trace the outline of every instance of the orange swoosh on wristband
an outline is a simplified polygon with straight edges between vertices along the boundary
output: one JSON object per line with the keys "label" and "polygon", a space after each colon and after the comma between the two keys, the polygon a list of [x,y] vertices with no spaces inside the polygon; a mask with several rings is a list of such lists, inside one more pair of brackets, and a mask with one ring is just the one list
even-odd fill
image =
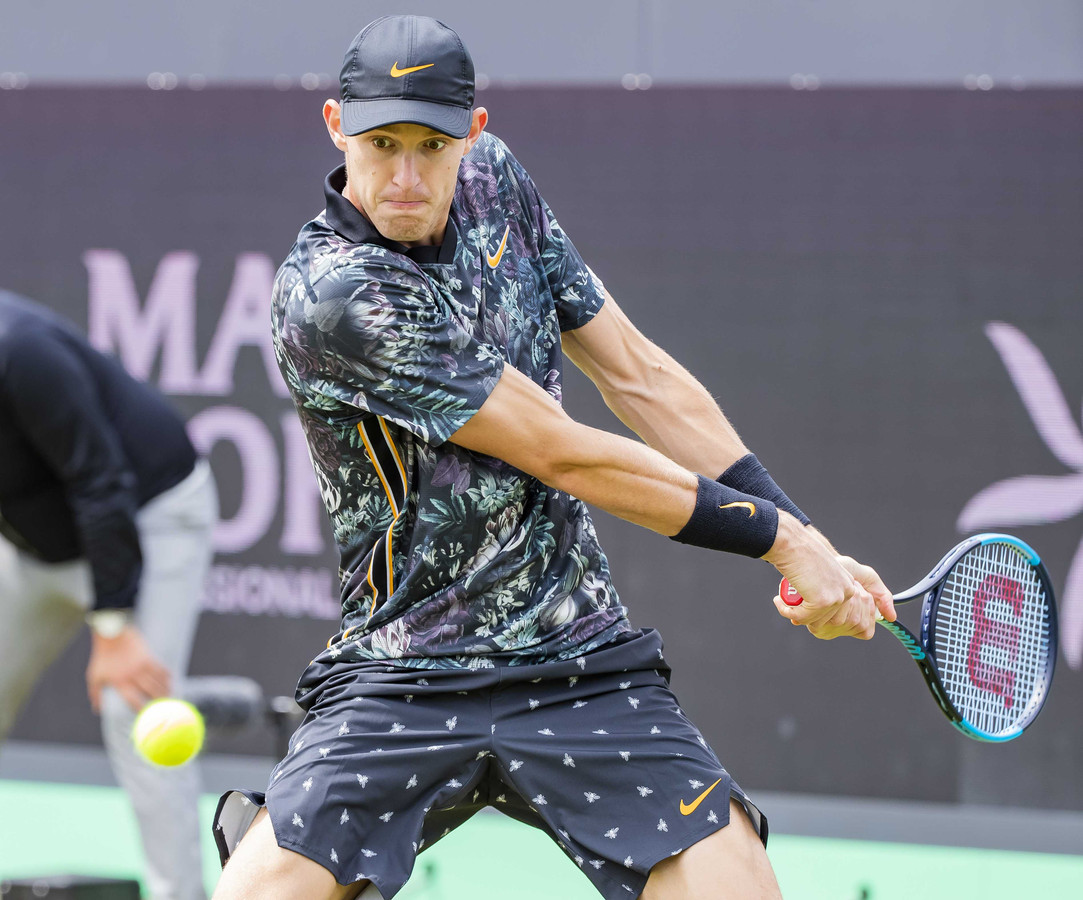
{"label": "orange swoosh on wristband", "polygon": [[736,501],[724,505],[720,505],[719,510],[737,507],[746,508],[749,512],[749,517],[755,516],[756,507],[753,503],[746,501]]}

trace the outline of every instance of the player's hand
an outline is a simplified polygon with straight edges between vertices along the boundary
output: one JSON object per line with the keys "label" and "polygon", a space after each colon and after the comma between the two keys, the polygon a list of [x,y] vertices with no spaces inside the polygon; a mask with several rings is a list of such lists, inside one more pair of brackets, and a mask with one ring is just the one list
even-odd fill
{"label": "player's hand", "polygon": [[795,625],[805,626],[814,637],[827,640],[847,636],[868,640],[875,634],[877,603],[871,590],[887,592],[875,572],[850,560],[854,567],[849,567],[825,539],[814,529],[803,526],[788,513],[780,512],[778,533],[775,543],[765,556],[805,599],[799,606],[787,606],[778,595],[774,599],[778,613]]}
{"label": "player's hand", "polygon": [[106,638],[92,633],[92,650],[86,674],[88,694],[92,708],[97,713],[101,712],[101,690],[107,686],[116,690],[134,711],[138,711],[151,699],[168,696],[170,692],[170,673],[151,653],[141,633],[133,626],[128,626],[116,638]]}
{"label": "player's hand", "polygon": [[892,594],[885,585],[876,571],[871,567],[860,563],[848,556],[838,556],[839,563],[873,596],[878,611],[885,620],[894,622],[897,617]]}

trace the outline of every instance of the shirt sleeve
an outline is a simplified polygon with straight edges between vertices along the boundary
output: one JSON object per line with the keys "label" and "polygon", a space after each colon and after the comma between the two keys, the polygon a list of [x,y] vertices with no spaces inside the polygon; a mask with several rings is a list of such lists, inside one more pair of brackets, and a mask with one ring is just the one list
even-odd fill
{"label": "shirt sleeve", "polygon": [[96,608],[133,608],[143,566],[135,517],[137,509],[136,479],[123,451],[121,441],[107,417],[89,370],[63,340],[46,332],[29,331],[10,352],[5,392],[22,434],[62,482],[83,553],[92,571]]}
{"label": "shirt sleeve", "polygon": [[557,313],[561,331],[571,331],[588,323],[602,308],[605,298],[604,284],[585,262],[572,242],[561,227],[552,211],[537,189],[531,177],[510,152],[505,152],[509,167],[519,185],[523,196],[524,210],[537,229],[543,264],[550,288],[556,300]]}
{"label": "shirt sleeve", "polygon": [[400,266],[389,254],[382,264],[345,266],[323,278],[309,291],[287,304],[284,346],[304,385],[305,394],[328,397],[385,418],[434,446],[444,442],[479,410],[500,378],[505,361],[493,346],[479,342],[453,309],[449,299],[434,291],[423,277]]}

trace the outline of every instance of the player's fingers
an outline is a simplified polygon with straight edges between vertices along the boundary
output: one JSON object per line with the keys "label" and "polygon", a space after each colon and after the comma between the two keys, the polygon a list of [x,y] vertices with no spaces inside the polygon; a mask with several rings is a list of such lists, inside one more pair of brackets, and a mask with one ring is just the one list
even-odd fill
{"label": "player's fingers", "polygon": [[788,619],[792,624],[797,625],[801,623],[795,621],[795,617],[799,615],[797,611],[800,607],[796,607],[790,606],[784,603],[779,595],[775,595],[773,599],[774,604],[779,614],[784,618]]}
{"label": "player's fingers", "polygon": [[861,565],[856,576],[866,590],[872,595],[877,609],[882,616],[889,621],[895,621],[897,615],[894,606],[893,596],[876,571],[870,567]]}
{"label": "player's fingers", "polygon": [[897,613],[894,607],[894,603],[892,595],[888,593],[881,594],[874,591],[874,596],[877,608],[881,616],[886,620],[890,622],[896,621],[897,617]]}
{"label": "player's fingers", "polygon": [[871,638],[875,632],[874,605],[872,596],[855,580],[851,591],[845,603],[836,608],[829,618],[808,624],[810,633],[822,640],[829,640],[839,637],[851,637],[864,640]]}
{"label": "player's fingers", "polygon": [[851,601],[853,609],[852,621],[854,626],[851,636],[863,640],[870,640],[875,635],[875,621],[877,607],[875,598],[860,581],[855,579],[855,591]]}
{"label": "player's fingers", "polygon": [[852,614],[848,611],[840,611],[829,619],[816,622],[807,626],[810,633],[819,640],[833,640],[840,637],[850,637],[855,636],[859,627],[852,619]]}
{"label": "player's fingers", "polygon": [[805,605],[793,606],[784,603],[778,595],[774,599],[776,608],[781,616],[789,620],[792,625],[807,628],[813,636],[822,639],[832,639],[840,635],[838,628],[831,623],[835,616],[832,610],[814,609]]}
{"label": "player's fingers", "polygon": [[853,629],[854,630],[848,635],[859,640],[871,640],[875,634],[875,626],[874,622],[863,621]]}
{"label": "player's fingers", "polygon": [[883,617],[889,621],[896,621],[896,614],[892,595],[876,571],[871,567],[860,563],[848,557],[840,557],[840,561],[850,571],[853,576],[872,597],[876,608]]}

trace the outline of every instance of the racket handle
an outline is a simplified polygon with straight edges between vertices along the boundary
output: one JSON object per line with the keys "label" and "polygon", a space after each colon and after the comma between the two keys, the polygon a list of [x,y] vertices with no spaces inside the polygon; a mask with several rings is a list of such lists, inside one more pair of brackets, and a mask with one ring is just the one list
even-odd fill
{"label": "racket handle", "polygon": [[[780,581],[779,590],[779,595],[785,604],[791,606],[797,606],[803,604],[803,597],[789,584],[788,579],[784,578]],[[875,619],[879,622],[885,621],[881,613],[877,610]]]}
{"label": "racket handle", "polygon": [[785,604],[791,606],[797,606],[803,604],[803,598],[790,584],[786,578],[782,578],[779,587],[779,595]]}

